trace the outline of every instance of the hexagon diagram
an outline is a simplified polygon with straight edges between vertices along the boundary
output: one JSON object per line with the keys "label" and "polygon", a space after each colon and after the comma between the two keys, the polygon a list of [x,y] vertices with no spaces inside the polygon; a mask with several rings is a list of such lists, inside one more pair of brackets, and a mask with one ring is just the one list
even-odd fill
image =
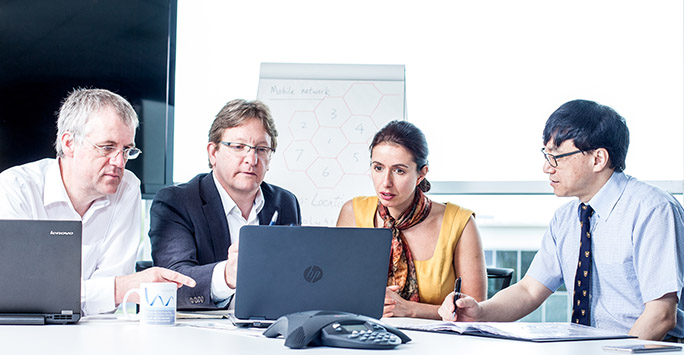
{"label": "hexagon diagram", "polygon": [[326,127],[340,127],[347,120],[350,115],[350,112],[345,102],[342,98],[327,97],[322,99],[318,106],[314,110],[316,116],[320,125]]}
{"label": "hexagon diagram", "polygon": [[310,139],[319,127],[314,113],[310,111],[296,111],[290,120],[289,127],[294,140],[306,140]]}
{"label": "hexagon diagram", "polygon": [[374,112],[383,94],[371,83],[354,83],[344,96],[344,100],[347,104],[352,114],[363,115],[369,115]]}
{"label": "hexagon diagram", "polygon": [[371,116],[366,116],[352,115],[342,127],[343,133],[350,143],[365,143],[371,139],[378,129],[370,117]]}
{"label": "hexagon diagram", "polygon": [[367,144],[350,144],[342,151],[338,157],[338,160],[343,169],[346,174],[365,174],[369,171],[370,165],[370,158]]}
{"label": "hexagon diagram", "polygon": [[[365,80],[332,80],[268,79],[268,83],[272,86],[271,81],[300,94],[287,97],[269,92],[261,95],[268,99],[272,111],[279,121],[278,127],[283,127],[277,157],[272,166],[284,171],[269,175],[269,179],[284,186],[292,186],[302,204],[302,210],[311,215],[309,222],[328,221],[328,216],[318,219],[325,214],[330,213],[332,224],[339,211],[332,212],[327,209],[337,209],[341,206],[313,206],[314,199],[329,201],[337,197],[342,202],[350,197],[352,190],[372,191],[368,182],[371,169],[368,145],[374,134],[390,120],[403,119],[405,87],[403,81]],[[312,88],[324,88],[323,92],[311,92]]]}
{"label": "hexagon diagram", "polygon": [[309,141],[293,141],[286,149],[284,155],[285,164],[290,171],[305,171],[316,158],[316,152],[312,145]]}
{"label": "hexagon diagram", "polygon": [[311,141],[319,156],[322,157],[334,158],[347,146],[348,142],[344,135],[338,128],[320,127],[313,137]]}
{"label": "hexagon diagram", "polygon": [[328,158],[318,158],[306,172],[311,180],[317,188],[335,188],[343,176],[344,174],[340,165],[336,159]]}
{"label": "hexagon diagram", "polygon": [[375,123],[379,128],[383,126],[387,123],[393,120],[403,120],[403,97],[400,95],[383,95],[378,105],[375,110],[371,115]]}

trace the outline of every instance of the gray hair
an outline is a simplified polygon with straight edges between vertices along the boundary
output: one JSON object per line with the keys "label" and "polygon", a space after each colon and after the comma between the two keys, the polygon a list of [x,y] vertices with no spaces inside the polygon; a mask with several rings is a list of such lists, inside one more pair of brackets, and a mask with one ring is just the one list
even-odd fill
{"label": "gray hair", "polygon": [[137,129],[139,122],[137,115],[130,103],[125,99],[119,95],[108,90],[102,89],[89,89],[79,88],[72,91],[63,102],[60,108],[57,120],[57,135],[55,143],[56,152],[58,157],[64,157],[61,142],[61,137],[64,133],[68,132],[72,133],[75,142],[81,144],[83,137],[89,133],[89,126],[91,115],[109,108],[114,110],[121,119],[124,124],[134,129]]}

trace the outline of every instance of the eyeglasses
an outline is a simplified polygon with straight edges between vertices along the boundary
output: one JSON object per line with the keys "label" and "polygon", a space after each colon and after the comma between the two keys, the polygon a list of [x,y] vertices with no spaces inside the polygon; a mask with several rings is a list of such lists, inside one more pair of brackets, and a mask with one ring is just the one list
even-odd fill
{"label": "eyeglasses", "polygon": [[270,159],[272,155],[275,151],[273,148],[265,146],[252,146],[242,143],[231,142],[221,141],[220,143],[228,147],[230,152],[240,156],[246,156],[251,150],[255,150],[258,157],[262,159]]}
{"label": "eyeglasses", "polygon": [[541,151],[543,154],[546,160],[549,164],[550,166],[555,168],[558,167],[557,159],[573,155],[579,153],[584,151],[582,150],[578,150],[571,152],[558,155],[556,155],[550,154],[545,152],[545,148],[542,148]]}
{"label": "eyeglasses", "polygon": [[98,145],[94,143],[85,137],[83,138],[97,149],[101,156],[111,159],[116,158],[122,152],[124,160],[132,160],[137,158],[142,152],[141,150],[135,147],[129,147],[121,149],[111,145]]}

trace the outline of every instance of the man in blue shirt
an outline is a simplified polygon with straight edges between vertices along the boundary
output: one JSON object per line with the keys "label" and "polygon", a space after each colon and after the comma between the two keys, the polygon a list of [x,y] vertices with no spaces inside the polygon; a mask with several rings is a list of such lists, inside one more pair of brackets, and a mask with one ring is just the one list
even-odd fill
{"label": "man in blue shirt", "polygon": [[629,141],[629,133],[624,119],[611,108],[591,101],[575,100],[564,104],[548,118],[544,131],[544,170],[556,195],[578,197],[557,210],[543,239],[541,247],[524,278],[516,284],[499,292],[489,300],[478,303],[471,297],[461,295],[457,302],[458,308],[454,316],[453,293],[446,298],[439,311],[444,320],[473,321],[513,321],[521,318],[534,310],[564,283],[573,300],[572,322],[630,334],[643,339],[676,341],[684,336],[684,312],[677,306],[683,285],[684,263],[684,212],[679,202],[666,192],[623,173]]}

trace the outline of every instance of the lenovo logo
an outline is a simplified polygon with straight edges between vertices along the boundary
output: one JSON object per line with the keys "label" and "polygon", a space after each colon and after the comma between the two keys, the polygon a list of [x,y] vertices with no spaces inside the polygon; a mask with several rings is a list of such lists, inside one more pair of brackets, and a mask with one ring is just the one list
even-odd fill
{"label": "lenovo logo", "polygon": [[305,280],[310,283],[314,283],[318,281],[322,278],[323,274],[323,270],[320,267],[313,265],[306,268],[303,275]]}
{"label": "lenovo logo", "polygon": [[74,232],[70,231],[52,231],[51,229],[50,234],[50,235],[65,236],[69,236],[74,235]]}

